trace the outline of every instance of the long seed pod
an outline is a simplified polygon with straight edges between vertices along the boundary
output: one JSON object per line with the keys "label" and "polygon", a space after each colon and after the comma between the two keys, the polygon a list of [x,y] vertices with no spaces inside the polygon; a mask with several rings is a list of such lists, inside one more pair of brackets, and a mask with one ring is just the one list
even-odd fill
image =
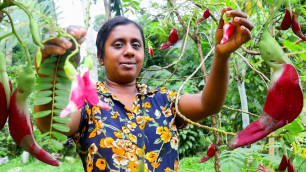
{"label": "long seed pod", "polygon": [[30,29],[32,37],[33,42],[38,46],[41,48],[45,48],[44,47],[41,41],[40,36],[39,26],[38,24],[33,17],[29,17],[30,19]]}
{"label": "long seed pod", "polygon": [[285,0],[285,5],[286,9],[285,10],[286,12],[282,21],[281,25],[276,27],[276,29],[281,30],[288,30],[290,28],[292,21],[292,12],[290,2],[290,0]]}
{"label": "long seed pod", "polygon": [[5,124],[7,120],[8,115],[9,103],[10,105],[11,88],[9,78],[6,69],[6,59],[4,54],[0,50],[0,130],[2,129]]}
{"label": "long seed pod", "polygon": [[301,32],[301,28],[300,23],[298,19],[299,16],[302,10],[301,7],[298,7],[293,14],[292,19],[292,30],[296,36],[297,36],[303,40],[304,41],[306,41],[306,36]]}
{"label": "long seed pod", "polygon": [[295,169],[291,160],[291,158],[288,158],[288,172],[295,172]]}
{"label": "long seed pod", "polygon": [[32,70],[30,65],[25,68],[25,69],[19,76],[17,89],[16,89],[11,97],[11,101],[9,111],[9,122],[8,120],[9,126],[10,134],[15,142],[24,150],[35,156],[39,160],[48,164],[55,166],[59,166],[59,164],[54,157],[53,157],[38,145],[35,140],[33,134],[33,126],[30,115],[29,108],[27,103],[28,97],[31,93],[34,87],[35,81],[35,76]]}
{"label": "long seed pod", "polygon": [[283,153],[283,156],[278,168],[274,170],[277,171],[285,171],[288,165],[287,160],[286,154],[285,156]]}
{"label": "long seed pod", "polygon": [[230,142],[228,146],[229,149],[234,149],[238,147],[247,145],[255,142],[265,137],[272,132],[292,122],[300,113],[303,107],[303,94],[301,88],[299,84],[299,78],[296,70],[293,65],[284,63],[286,62],[290,63],[290,61],[286,55],[273,37],[272,38],[266,29],[264,32],[263,39],[259,43],[259,48],[262,56],[265,61],[268,65],[274,69],[265,104],[261,115],[256,121],[252,123],[243,130],[236,135]]}

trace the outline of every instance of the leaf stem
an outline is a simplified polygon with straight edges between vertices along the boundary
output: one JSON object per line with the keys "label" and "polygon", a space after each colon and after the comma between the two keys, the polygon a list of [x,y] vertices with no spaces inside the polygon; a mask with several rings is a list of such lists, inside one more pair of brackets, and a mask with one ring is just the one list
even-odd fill
{"label": "leaf stem", "polygon": [[10,15],[7,11],[1,10],[1,12],[5,13],[9,19],[11,24],[12,30],[12,32],[16,37],[18,41],[24,49],[25,50],[28,62],[28,64],[26,65],[31,66],[31,60],[29,52],[27,47],[24,41],[22,41],[17,32],[15,29],[13,21]]}

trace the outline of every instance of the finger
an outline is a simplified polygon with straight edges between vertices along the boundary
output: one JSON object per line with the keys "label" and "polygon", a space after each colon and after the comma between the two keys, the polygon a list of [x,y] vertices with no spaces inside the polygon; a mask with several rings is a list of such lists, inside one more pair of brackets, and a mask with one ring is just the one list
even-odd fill
{"label": "finger", "polygon": [[71,25],[67,27],[67,33],[76,38],[77,39],[84,37],[86,35],[87,31],[84,27],[76,25]]}
{"label": "finger", "polygon": [[62,47],[50,44],[46,44],[44,49],[41,49],[42,54],[42,58],[45,58],[51,55],[51,54],[55,54],[62,55],[66,53],[66,49],[62,48]]}
{"label": "finger", "polygon": [[243,12],[236,10],[229,10],[231,11],[226,11],[227,18],[228,17],[235,17],[248,18],[248,15],[244,12]]}
{"label": "finger", "polygon": [[44,43],[45,47],[47,45],[53,45],[58,46],[64,49],[70,49],[72,45],[72,42],[67,39],[63,37],[60,38],[52,39],[45,42]]}
{"label": "finger", "polygon": [[241,45],[252,39],[252,35],[250,30],[244,26],[242,26],[240,27],[241,35],[241,43],[238,43]]}
{"label": "finger", "polygon": [[224,24],[223,15],[226,11],[232,10],[232,7],[223,7],[221,11],[221,15],[219,21],[217,29],[222,29]]}
{"label": "finger", "polygon": [[237,26],[243,26],[250,30],[250,31],[254,28],[254,24],[248,20],[249,19],[239,17],[235,17],[234,20],[233,24]]}

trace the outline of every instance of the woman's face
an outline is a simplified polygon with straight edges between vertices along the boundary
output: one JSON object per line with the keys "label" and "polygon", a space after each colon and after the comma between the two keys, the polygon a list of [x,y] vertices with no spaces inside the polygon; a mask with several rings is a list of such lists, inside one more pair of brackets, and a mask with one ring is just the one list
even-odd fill
{"label": "woman's face", "polygon": [[117,83],[127,83],[135,81],[139,74],[143,64],[144,58],[144,47],[142,37],[140,32],[138,28],[133,24],[128,24],[126,25],[118,25],[111,31],[109,36],[105,43],[104,56],[102,60],[104,64],[106,72],[107,79]]}

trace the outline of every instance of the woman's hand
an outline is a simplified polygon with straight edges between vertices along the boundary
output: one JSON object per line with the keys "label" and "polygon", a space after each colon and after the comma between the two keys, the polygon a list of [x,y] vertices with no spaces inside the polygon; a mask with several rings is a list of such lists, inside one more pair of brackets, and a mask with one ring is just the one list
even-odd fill
{"label": "woman's hand", "polygon": [[[41,49],[42,57],[42,61],[47,58],[51,55],[53,54],[62,55],[66,53],[66,51],[70,49],[73,50],[75,47],[74,43],[66,38],[62,37],[60,38],[52,39],[47,41],[43,43],[45,48],[43,49]],[[85,41],[85,36],[87,32],[87,30],[80,26],[72,25],[67,27],[67,33],[76,38],[78,43],[81,44]],[[78,64],[80,59],[79,56],[79,52],[77,56],[77,58],[73,61],[77,64]],[[36,60],[35,61],[35,66],[37,72],[39,69],[36,64]],[[36,55],[35,58],[36,59]]]}
{"label": "woman's hand", "polygon": [[[217,30],[216,31],[216,48],[215,53],[219,54],[220,55],[224,55],[229,57],[230,54],[236,50],[242,45],[247,42],[252,38],[251,31],[252,30],[254,26],[252,22],[247,19],[247,14],[243,12],[237,11],[239,10],[234,10],[233,11],[231,7],[223,7],[220,19]],[[234,35],[227,42],[223,44],[220,43],[223,36],[223,27],[224,23],[223,16],[224,12],[227,17],[232,17],[231,23],[236,27]]]}

